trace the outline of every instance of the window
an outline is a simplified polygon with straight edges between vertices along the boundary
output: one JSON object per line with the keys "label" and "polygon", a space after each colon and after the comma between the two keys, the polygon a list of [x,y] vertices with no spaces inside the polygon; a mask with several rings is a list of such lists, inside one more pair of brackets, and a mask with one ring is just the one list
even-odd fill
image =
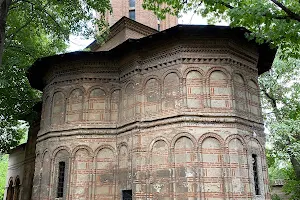
{"label": "window", "polygon": [[135,0],[129,0],[129,6],[130,8],[134,8],[135,6]]}
{"label": "window", "polygon": [[9,186],[7,190],[7,193],[6,200],[13,200],[14,189],[13,186],[13,182],[12,178],[9,182]]}
{"label": "window", "polygon": [[65,162],[59,162],[58,177],[57,195],[57,198],[62,198],[64,193],[64,187],[65,171]]}
{"label": "window", "polygon": [[135,10],[129,10],[129,18],[133,20],[135,20]]}
{"label": "window", "polygon": [[19,199],[20,189],[20,181],[19,177],[17,177],[15,183],[14,195],[14,199],[17,200]]}
{"label": "window", "polygon": [[135,20],[135,2],[136,4],[135,0],[129,0],[129,17],[130,19]]}
{"label": "window", "polygon": [[122,193],[122,200],[132,200],[132,190],[123,190]]}
{"label": "window", "polygon": [[257,155],[256,154],[252,154],[252,159],[253,169],[254,183],[255,189],[255,193],[256,195],[260,195],[259,183],[258,172],[257,157]]}

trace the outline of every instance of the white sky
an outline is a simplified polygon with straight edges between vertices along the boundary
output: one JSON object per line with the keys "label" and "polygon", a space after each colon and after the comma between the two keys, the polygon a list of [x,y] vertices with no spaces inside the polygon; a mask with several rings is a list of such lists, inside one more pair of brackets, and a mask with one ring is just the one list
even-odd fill
{"label": "white sky", "polygon": [[[72,35],[71,34],[70,39],[69,46],[67,50],[69,52],[82,50],[92,42],[95,40],[93,39],[85,39],[85,38]],[[194,12],[190,12],[188,13],[183,15],[178,21],[179,24],[192,24],[205,25],[207,24],[207,20],[198,15],[194,14],[192,13]],[[215,25],[228,25],[228,23],[224,22],[222,22],[217,24]]]}

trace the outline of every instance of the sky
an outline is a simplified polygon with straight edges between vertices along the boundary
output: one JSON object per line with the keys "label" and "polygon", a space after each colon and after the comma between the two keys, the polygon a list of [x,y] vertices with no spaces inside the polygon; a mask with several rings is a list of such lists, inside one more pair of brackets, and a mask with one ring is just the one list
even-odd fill
{"label": "sky", "polygon": [[[86,39],[82,37],[71,35],[70,38],[69,46],[67,50],[68,52],[77,51],[83,50],[84,48],[94,41],[94,38],[88,39]],[[199,15],[193,14],[193,12],[189,12],[185,14],[182,14],[182,16],[178,21],[179,24],[192,24],[197,25],[195,24],[201,25],[205,25],[207,24],[207,20]],[[222,22],[220,23],[214,25],[228,25],[228,23],[224,22]]]}

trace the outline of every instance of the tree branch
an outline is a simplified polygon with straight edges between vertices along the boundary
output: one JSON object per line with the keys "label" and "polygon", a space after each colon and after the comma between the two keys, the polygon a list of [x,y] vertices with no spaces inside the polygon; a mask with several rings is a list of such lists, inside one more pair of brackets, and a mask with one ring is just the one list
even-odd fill
{"label": "tree branch", "polygon": [[300,22],[300,15],[297,14],[292,11],[281,3],[279,1],[275,0],[269,0],[271,1],[280,8],[286,13],[287,13],[287,14],[290,18],[295,20],[299,22]]}

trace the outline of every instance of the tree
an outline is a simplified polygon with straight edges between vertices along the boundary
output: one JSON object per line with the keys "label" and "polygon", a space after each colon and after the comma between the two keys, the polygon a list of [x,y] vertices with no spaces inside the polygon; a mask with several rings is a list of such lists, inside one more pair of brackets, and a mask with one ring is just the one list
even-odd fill
{"label": "tree", "polygon": [[26,77],[26,70],[33,62],[41,57],[57,54],[65,51],[70,34],[88,36],[95,35],[96,26],[100,28],[106,26],[105,21],[94,19],[94,12],[98,12],[99,16],[103,15],[110,10],[109,0],[0,0],[0,98],[0,152],[5,152],[19,144],[19,141],[25,133],[23,129],[24,122],[18,120],[22,119],[32,111],[32,107],[41,99],[41,93],[31,88]]}
{"label": "tree", "polygon": [[62,40],[67,41],[70,34],[79,34],[89,36],[93,34],[96,26],[101,27],[105,24],[105,21],[94,17],[94,12],[97,12],[99,16],[104,15],[110,8],[110,0],[32,0],[0,0],[0,65],[2,62],[3,50],[12,46],[19,48],[14,46],[17,34],[25,28],[31,27],[30,32],[26,33],[28,34],[37,36],[41,33],[45,33],[54,40]]}
{"label": "tree", "polygon": [[278,168],[279,165],[270,164],[269,171],[272,173],[274,166],[277,171],[277,176],[280,172],[284,176],[287,181],[284,190],[291,195],[291,199],[300,199],[300,100],[300,82],[298,74],[300,73],[300,60],[291,58],[285,60],[281,60],[277,57],[274,62],[271,70],[265,73],[260,77],[259,81],[262,93],[262,102],[266,125],[269,131],[268,138],[272,148],[269,152],[276,162],[285,162],[288,167],[282,168]]}
{"label": "tree", "polygon": [[300,2],[295,0],[283,1],[285,0],[204,0],[144,0],[144,7],[154,11],[160,18],[164,18],[166,13],[170,13],[175,15],[179,15],[182,12],[192,11],[203,16],[208,18],[212,22],[222,19],[230,20],[230,26],[239,26],[244,27],[253,32],[247,36],[251,39],[255,37],[258,42],[268,42],[273,46],[280,47],[284,53],[280,56],[285,56],[300,57],[300,53],[298,50],[300,47],[300,37],[299,33],[300,25]]}

